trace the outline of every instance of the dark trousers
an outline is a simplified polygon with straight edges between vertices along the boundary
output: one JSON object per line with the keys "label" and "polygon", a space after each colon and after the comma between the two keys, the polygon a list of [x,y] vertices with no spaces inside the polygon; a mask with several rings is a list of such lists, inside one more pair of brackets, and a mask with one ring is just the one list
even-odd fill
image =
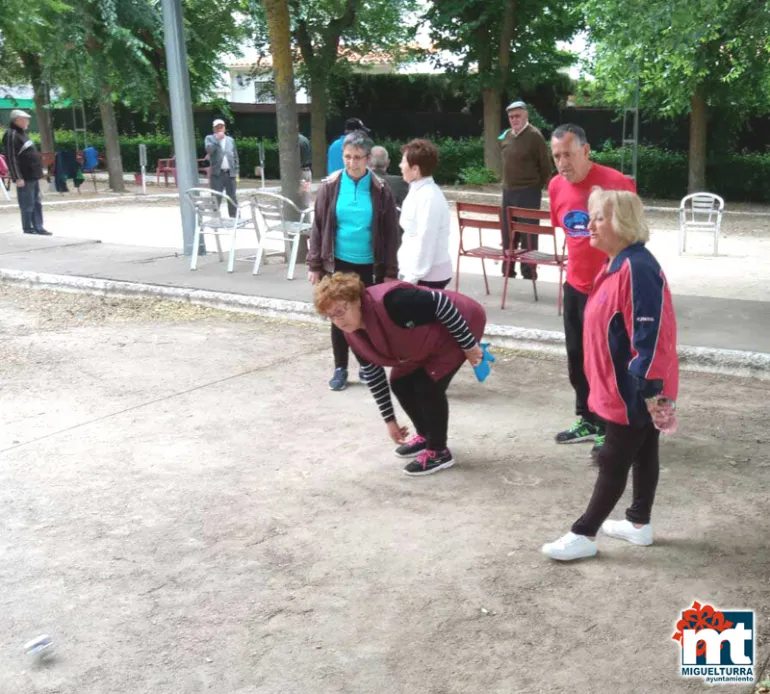
{"label": "dark trousers", "polygon": [[44,231],[42,209],[39,180],[24,180],[24,187],[17,187],[18,202],[21,214],[23,232],[31,233]]}
{"label": "dark trousers", "polygon": [[[525,188],[516,190],[502,189],[502,240],[504,249],[510,249],[510,234],[507,211],[507,207],[511,206],[532,209],[540,209],[542,193],[541,188]],[[539,235],[535,234],[530,234],[515,232],[513,240],[513,249],[538,250]],[[522,264],[521,272],[524,278],[531,279],[533,270],[536,272],[536,267],[528,264]],[[516,218],[519,223],[539,224],[539,220],[529,218]],[[515,271],[512,263],[510,276],[515,277]],[[505,273],[505,264],[502,271]]]}
{"label": "dark trousers", "polygon": [[237,202],[236,191],[236,178],[231,175],[228,169],[217,174],[211,174],[210,181],[210,186],[213,191],[220,193],[224,192],[235,204],[228,203],[228,213],[230,218],[234,218],[237,212],[236,207]]}
{"label": "dark trousers", "polygon": [[418,434],[425,438],[428,450],[441,451],[447,447],[447,437],[449,410],[446,392],[452,379],[460,367],[438,381],[433,381],[424,368],[419,368],[407,375],[391,381],[390,386],[401,406],[412,422]]}
{"label": "dark trousers", "polygon": [[651,422],[641,427],[633,427],[606,422],[606,440],[598,455],[599,473],[590,502],[584,514],[571,528],[572,533],[594,537],[619,500],[625,489],[630,467],[633,475],[633,491],[632,504],[626,511],[626,519],[630,522],[644,525],[649,523],[659,476],[659,432]]}
{"label": "dark trousers", "polygon": [[425,281],[421,280],[417,282],[417,286],[419,286],[434,289],[443,289],[451,282],[451,278],[443,281]]}
{"label": "dark trousers", "polygon": [[[344,332],[332,323],[331,330],[331,338],[335,364],[335,368],[342,368],[347,369],[349,361],[349,346],[344,336]],[[366,287],[374,285],[373,268],[373,264],[356,264],[345,261],[339,259],[335,259],[335,272],[354,273],[358,275]],[[367,363],[357,357],[360,364]]]}
{"label": "dark trousers", "polygon": [[563,315],[569,379],[575,393],[575,414],[589,422],[594,423],[601,423],[600,419],[590,411],[588,405],[589,387],[584,368],[583,333],[584,316],[588,295],[584,294],[565,282],[564,289]]}

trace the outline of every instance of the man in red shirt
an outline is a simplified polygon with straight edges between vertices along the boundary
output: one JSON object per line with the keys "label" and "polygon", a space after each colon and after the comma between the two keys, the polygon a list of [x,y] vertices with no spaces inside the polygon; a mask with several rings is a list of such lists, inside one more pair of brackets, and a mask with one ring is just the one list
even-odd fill
{"label": "man in red shirt", "polygon": [[589,385],[584,371],[583,328],[585,307],[595,279],[607,257],[604,253],[590,246],[588,199],[593,188],[597,186],[607,190],[625,190],[636,192],[634,181],[614,169],[592,162],[589,157],[590,149],[584,130],[577,125],[565,124],[555,128],[551,138],[552,155],[558,172],[549,183],[551,224],[563,228],[566,235],[568,253],[567,274],[564,289],[563,314],[569,378],[576,395],[575,409],[578,420],[568,429],[557,434],[555,438],[556,442],[562,444],[594,440],[592,455],[596,455],[605,441],[603,422],[588,407]]}

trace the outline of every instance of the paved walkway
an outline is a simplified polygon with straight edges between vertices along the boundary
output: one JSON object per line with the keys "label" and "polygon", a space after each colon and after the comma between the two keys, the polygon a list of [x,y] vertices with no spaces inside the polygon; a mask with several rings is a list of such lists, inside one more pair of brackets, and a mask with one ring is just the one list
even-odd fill
{"label": "paved walkway", "polygon": [[[307,302],[311,301],[311,290],[304,277],[304,268],[299,266],[295,281],[286,281],[284,264],[275,262],[264,265],[259,277],[252,276],[250,263],[237,263],[235,273],[228,274],[213,254],[202,258],[197,272],[189,271],[189,260],[170,247],[133,246],[64,237],[40,238],[13,233],[0,234],[0,269],[124,281]],[[766,279],[770,268],[770,253],[764,244],[765,255],[750,262],[735,256],[714,257],[661,258],[673,288],[678,319],[680,343],[685,345],[770,353],[770,290]],[[517,280],[510,283],[508,304],[505,309],[499,308],[502,284],[499,267],[489,267],[491,295],[485,296],[483,279],[473,261],[463,261],[460,289],[485,304],[492,324],[561,332],[562,322],[556,311],[557,277],[546,269],[538,285],[540,301],[534,302],[531,283]],[[130,220],[135,226],[138,241],[157,233],[156,240],[171,243],[170,231],[162,225],[154,228],[146,223],[147,209],[132,210]],[[723,240],[723,251],[741,256],[741,246],[757,240],[736,238]],[[153,217],[179,215],[174,207],[151,208]],[[116,207],[91,212],[105,222],[113,218]],[[105,239],[117,233],[113,226],[100,224]],[[740,263],[745,267],[744,274],[729,272]],[[89,235],[92,231],[85,223],[81,230],[82,235]],[[759,265],[763,279],[756,277]],[[653,248],[659,257],[666,255]],[[666,240],[658,238],[659,247]]]}
{"label": "paved walkway", "polygon": [[[189,259],[180,255],[182,232],[177,198],[124,200],[111,204],[87,202],[46,207],[46,224],[56,235],[50,239],[21,235],[17,209],[0,209],[0,240],[0,271],[41,273],[100,279],[302,302],[311,301],[311,291],[300,265],[294,282],[285,279],[285,265],[276,261],[265,265],[257,278],[252,276],[250,263],[236,263],[236,271],[229,275],[213,254],[202,258],[197,273],[189,271]],[[692,237],[688,255],[677,255],[677,214],[657,208],[647,213],[652,233],[649,246],[663,266],[674,294],[679,327],[679,342],[684,345],[770,354],[770,225],[763,216],[726,216],[718,256],[712,255],[711,240],[705,235]],[[485,294],[480,261],[462,260],[460,289],[485,304],[492,325],[547,331],[557,340],[563,324],[557,312],[558,274],[554,268],[540,268],[539,301],[534,302],[531,282],[512,281],[505,310],[500,308],[502,282],[500,265],[487,264],[492,294]],[[236,244],[241,256],[254,251],[255,239],[245,230]],[[499,236],[490,231],[485,233],[484,244],[499,244]],[[458,247],[458,230],[453,218],[451,248]],[[457,197],[458,191],[448,190],[448,198]]]}

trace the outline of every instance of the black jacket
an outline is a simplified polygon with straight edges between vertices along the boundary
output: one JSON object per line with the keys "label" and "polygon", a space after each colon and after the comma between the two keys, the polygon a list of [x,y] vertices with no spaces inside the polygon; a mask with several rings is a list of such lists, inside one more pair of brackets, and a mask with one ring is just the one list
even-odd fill
{"label": "black jacket", "polygon": [[387,171],[378,170],[374,170],[374,172],[378,177],[386,182],[392,191],[397,207],[400,209],[406,196],[409,191],[409,184],[405,182],[401,175],[392,175],[387,173]]}
{"label": "black jacket", "polygon": [[8,166],[11,180],[15,182],[20,179],[26,181],[38,180],[44,177],[42,164],[40,155],[24,130],[12,123],[5,132],[3,138],[3,148]]}

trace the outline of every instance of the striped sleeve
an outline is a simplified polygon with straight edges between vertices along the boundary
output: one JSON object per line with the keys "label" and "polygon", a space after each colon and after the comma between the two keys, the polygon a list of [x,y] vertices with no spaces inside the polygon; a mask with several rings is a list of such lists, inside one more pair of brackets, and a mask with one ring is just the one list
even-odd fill
{"label": "striped sleeve", "polygon": [[436,317],[449,331],[463,350],[469,350],[476,344],[476,340],[471,332],[467,323],[457,308],[446,295],[440,292],[431,292],[436,308]]}
{"label": "striped sleeve", "polygon": [[390,390],[385,370],[382,366],[369,363],[361,365],[361,370],[362,374],[383,418],[386,422],[395,419]]}
{"label": "striped sleeve", "polygon": [[444,293],[420,287],[407,288],[396,288],[389,292],[384,299],[385,308],[389,316],[398,326],[411,328],[439,321],[447,328],[463,350],[469,350],[477,343],[469,328],[467,323],[455,305]]}

